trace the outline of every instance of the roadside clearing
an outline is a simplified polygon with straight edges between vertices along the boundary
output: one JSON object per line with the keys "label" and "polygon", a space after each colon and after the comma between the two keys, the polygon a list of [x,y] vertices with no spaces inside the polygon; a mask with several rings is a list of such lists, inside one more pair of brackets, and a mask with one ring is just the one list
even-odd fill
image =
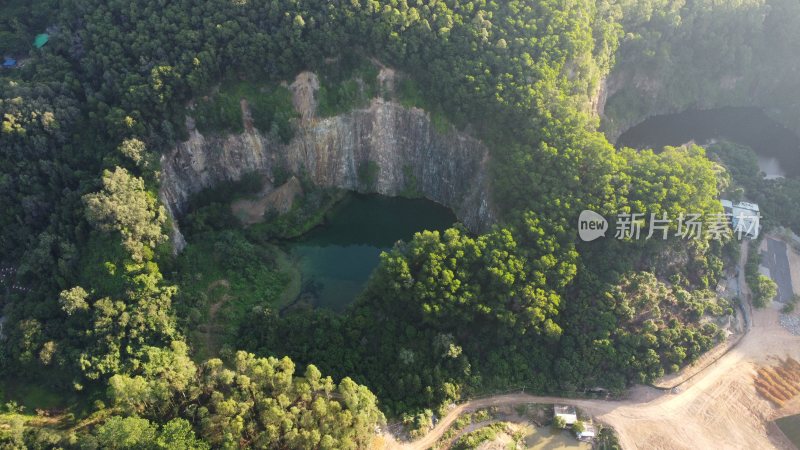
{"label": "roadside clearing", "polygon": [[[794,336],[780,326],[778,306],[774,306],[752,311],[750,330],[735,346],[684,383],[678,393],[672,394],[649,387],[637,386],[631,389],[627,399],[620,401],[569,399],[557,397],[533,396],[521,393],[495,396],[463,403],[454,408],[424,437],[414,442],[399,443],[390,436],[384,436],[385,449],[429,449],[461,414],[483,407],[532,403],[567,403],[583,409],[600,421],[614,428],[624,449],[680,449],[693,450],[699,448],[764,449],[789,449],[785,437],[775,432],[772,420],[793,412],[788,408],[796,408],[800,413],[800,402],[797,398],[779,410],[755,391],[754,378],[758,368],[774,365],[782,358],[800,358],[800,336]],[[800,260],[790,256],[789,261]]]}

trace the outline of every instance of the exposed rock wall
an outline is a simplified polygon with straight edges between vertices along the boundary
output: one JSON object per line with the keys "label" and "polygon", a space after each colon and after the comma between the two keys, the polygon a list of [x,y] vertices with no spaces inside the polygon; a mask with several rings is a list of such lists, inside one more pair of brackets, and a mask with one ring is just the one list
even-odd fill
{"label": "exposed rock wall", "polygon": [[162,157],[161,198],[174,218],[178,219],[187,212],[189,199],[194,194],[225,180],[238,180],[246,173],[259,172],[272,181],[274,169],[282,167],[299,176],[307,177],[318,186],[339,188],[366,193],[373,192],[391,196],[417,194],[451,208],[465,225],[473,231],[486,230],[495,219],[490,201],[488,171],[488,150],[480,141],[452,130],[444,133],[437,132],[425,110],[406,108],[395,102],[377,98],[371,101],[369,107],[331,118],[319,119],[305,111],[292,141],[285,145],[254,129],[236,135],[218,136],[204,136],[189,123],[190,138]]}
{"label": "exposed rock wall", "polygon": [[[715,78],[689,78],[679,68],[673,73],[652,73],[632,63],[616,66],[603,82],[603,87],[595,103],[595,111],[599,114],[601,121],[601,130],[612,144],[627,130],[654,116],[679,113],[691,110],[706,110],[728,107],[755,107],[763,109],[768,116],[800,135],[800,104],[792,94],[799,90],[789,85],[797,82],[798,77],[787,76],[782,80],[747,77],[738,72],[717,74]],[[691,84],[682,87],[686,92],[678,92],[677,81],[673,78],[694,80]],[[622,100],[613,97],[618,93],[622,95]]]}

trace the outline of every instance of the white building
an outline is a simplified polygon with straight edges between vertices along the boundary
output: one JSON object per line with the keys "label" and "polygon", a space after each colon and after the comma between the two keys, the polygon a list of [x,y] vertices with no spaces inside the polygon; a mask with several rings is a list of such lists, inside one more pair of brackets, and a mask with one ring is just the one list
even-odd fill
{"label": "white building", "polygon": [[567,405],[554,405],[554,416],[562,418],[567,426],[571,426],[578,420],[575,407]]}
{"label": "white building", "polygon": [[725,214],[729,215],[734,234],[737,238],[740,235],[752,239],[757,239],[760,232],[760,209],[757,204],[746,202],[742,202],[734,203],[729,200],[722,199],[721,202]]}
{"label": "white building", "polygon": [[589,441],[593,440],[596,436],[596,429],[592,423],[584,423],[584,430],[580,432],[576,432],[576,436],[578,440],[585,441]]}

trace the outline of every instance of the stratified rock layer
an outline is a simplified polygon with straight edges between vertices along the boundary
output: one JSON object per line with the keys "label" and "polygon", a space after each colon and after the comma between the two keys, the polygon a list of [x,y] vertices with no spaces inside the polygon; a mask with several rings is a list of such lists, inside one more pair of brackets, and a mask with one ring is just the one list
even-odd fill
{"label": "stratified rock layer", "polygon": [[187,210],[190,196],[225,180],[238,180],[245,174],[255,172],[272,181],[275,170],[281,168],[323,187],[335,187],[363,193],[378,193],[391,196],[404,195],[419,195],[451,208],[465,225],[473,231],[482,231],[489,227],[494,218],[489,196],[487,148],[478,140],[453,130],[441,133],[435,129],[428,114],[421,109],[404,107],[396,102],[375,98],[368,107],[330,118],[318,119],[306,113],[299,123],[295,136],[288,144],[283,144],[256,129],[252,129],[241,134],[218,136],[204,136],[189,123],[190,138],[162,157],[161,198],[174,218],[179,219]]}

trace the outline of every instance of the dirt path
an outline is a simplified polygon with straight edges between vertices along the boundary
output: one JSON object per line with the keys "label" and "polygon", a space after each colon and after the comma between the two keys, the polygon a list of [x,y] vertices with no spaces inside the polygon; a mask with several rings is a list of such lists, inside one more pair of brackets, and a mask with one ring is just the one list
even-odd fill
{"label": "dirt path", "polygon": [[[230,296],[226,293],[220,296],[218,301],[210,305],[209,310],[209,323],[213,323],[219,310],[226,302],[230,300]],[[211,283],[207,288],[207,293],[211,293],[214,289],[221,286],[227,289],[231,288],[228,280],[224,279],[220,279]]]}
{"label": "dirt path", "polygon": [[[459,405],[453,409],[424,437],[414,442],[402,444],[392,443],[387,448],[426,450],[433,446],[450,427],[458,417],[465,413],[492,406],[511,406],[530,403],[562,403],[566,400],[559,397],[533,396],[528,394],[519,393],[495,396],[472,401]],[[569,399],[569,403],[585,410],[592,415],[606,414],[625,402],[616,402],[592,400],[585,400]]]}
{"label": "dirt path", "polygon": [[[215,335],[219,333],[219,327],[216,323],[216,318],[220,310],[232,297],[226,292],[220,295],[216,301],[209,305],[208,319],[206,323],[198,327],[198,331],[202,334],[202,338],[204,347],[203,352],[206,356],[216,356],[218,344],[215,339]],[[228,280],[224,279],[219,279],[209,284],[206,290],[207,294],[211,296],[216,288],[222,287],[226,289],[230,289],[230,284]]]}
{"label": "dirt path", "polygon": [[586,400],[536,396],[521,393],[496,396],[460,404],[444,417],[431,432],[419,440],[401,444],[386,438],[386,449],[429,449],[461,414],[489,406],[510,406],[527,403],[568,403],[583,409],[601,421],[616,429],[623,449],[772,449],[789,449],[785,440],[775,434],[768,422],[783,414],[756,393],[753,382],[756,368],[776,362],[778,358],[800,358],[800,337],[791,335],[778,323],[778,308],[752,310],[750,331],[737,346],[683,385],[678,393],[672,394],[641,386],[631,389],[629,398],[621,401]]}

